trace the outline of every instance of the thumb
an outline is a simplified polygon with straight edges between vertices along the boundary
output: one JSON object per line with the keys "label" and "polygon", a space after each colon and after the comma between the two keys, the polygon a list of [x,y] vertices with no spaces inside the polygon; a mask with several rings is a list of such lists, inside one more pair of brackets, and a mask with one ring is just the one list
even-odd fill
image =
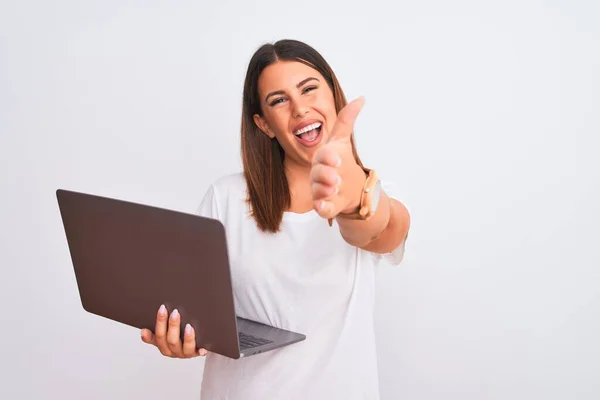
{"label": "thumb", "polygon": [[337,119],[330,136],[330,140],[334,140],[349,137],[352,133],[354,129],[354,123],[365,102],[364,97],[361,96],[346,105],[338,114]]}

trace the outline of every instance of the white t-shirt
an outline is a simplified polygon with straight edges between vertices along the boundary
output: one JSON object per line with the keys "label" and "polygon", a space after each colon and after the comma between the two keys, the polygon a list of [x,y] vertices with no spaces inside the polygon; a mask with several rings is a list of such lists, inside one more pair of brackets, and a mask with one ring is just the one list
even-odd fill
{"label": "white t-shirt", "polygon": [[[284,214],[280,233],[274,234],[261,232],[249,214],[250,208],[246,201],[246,184],[242,174],[234,174],[220,178],[210,186],[198,210],[200,215],[218,219],[224,224],[227,236],[236,311],[238,316],[306,334],[305,341],[264,353],[235,360],[213,353],[206,356],[201,393],[202,400],[261,400],[298,399],[305,400],[362,399],[375,400],[379,398],[378,373],[373,322],[374,282],[377,264],[385,257],[391,264],[400,264],[404,253],[404,243],[388,255],[377,255],[349,245],[343,239],[335,222],[332,227],[313,210],[302,214],[288,212]],[[396,196],[389,184],[382,182],[382,187],[391,198]]]}

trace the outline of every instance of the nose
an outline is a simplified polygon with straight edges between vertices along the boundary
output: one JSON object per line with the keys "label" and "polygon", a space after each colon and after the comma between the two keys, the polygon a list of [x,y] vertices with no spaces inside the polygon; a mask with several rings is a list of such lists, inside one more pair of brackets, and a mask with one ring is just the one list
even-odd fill
{"label": "nose", "polygon": [[301,118],[308,114],[309,110],[309,109],[305,104],[300,101],[294,101],[294,103],[293,114],[295,118]]}

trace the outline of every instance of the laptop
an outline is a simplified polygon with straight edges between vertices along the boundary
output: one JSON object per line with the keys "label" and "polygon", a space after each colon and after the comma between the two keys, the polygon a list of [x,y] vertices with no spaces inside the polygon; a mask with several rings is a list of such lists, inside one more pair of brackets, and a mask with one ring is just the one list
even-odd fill
{"label": "laptop", "polygon": [[62,189],[57,189],[56,194],[82,306],[87,312],[140,329],[146,328],[154,331],[158,309],[163,303],[169,312],[176,308],[181,316],[181,339],[185,324],[190,323],[195,330],[197,347],[234,359],[242,358],[287,346],[305,340],[304,334],[281,329],[236,316],[225,228],[219,220],[132,202]]}

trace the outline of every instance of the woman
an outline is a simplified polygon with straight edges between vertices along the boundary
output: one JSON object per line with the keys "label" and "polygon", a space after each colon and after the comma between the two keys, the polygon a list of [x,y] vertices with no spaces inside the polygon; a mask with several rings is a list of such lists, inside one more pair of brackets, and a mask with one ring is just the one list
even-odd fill
{"label": "woman", "polygon": [[395,197],[389,183],[380,184],[376,175],[363,167],[355,149],[352,133],[353,125],[363,103],[362,98],[348,104],[332,69],[317,51],[302,42],[283,40],[259,48],[250,61],[244,87],[241,132],[243,173],[222,177],[210,186],[198,210],[201,215],[221,220],[227,231],[237,316],[307,334],[305,341],[244,359],[234,360],[194,347],[194,330],[186,325],[183,343],[179,340],[179,315],[160,306],[154,335],[148,330],[142,331],[142,340],[157,347],[163,355],[182,358],[207,355],[202,386],[202,399],[378,399],[377,366],[373,325],[374,275],[377,263],[384,257],[394,264],[400,264],[409,227],[409,212]]}

